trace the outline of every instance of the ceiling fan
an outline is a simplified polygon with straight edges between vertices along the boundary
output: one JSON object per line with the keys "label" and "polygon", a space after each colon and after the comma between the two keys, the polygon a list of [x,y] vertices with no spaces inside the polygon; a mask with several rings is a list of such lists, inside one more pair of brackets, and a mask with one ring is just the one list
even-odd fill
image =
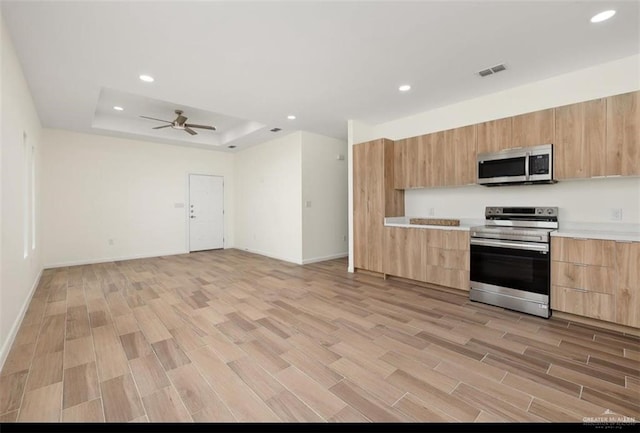
{"label": "ceiling fan", "polygon": [[211,130],[215,131],[216,129],[214,126],[202,125],[186,123],[187,117],[183,116],[183,110],[175,110],[175,113],[177,116],[175,120],[171,121],[145,116],[139,116],[146,119],[154,120],[167,123],[167,125],[158,126],[151,129],[160,129],[168,127],[175,129],[183,130],[192,135],[197,135],[197,132],[191,128],[195,128]]}

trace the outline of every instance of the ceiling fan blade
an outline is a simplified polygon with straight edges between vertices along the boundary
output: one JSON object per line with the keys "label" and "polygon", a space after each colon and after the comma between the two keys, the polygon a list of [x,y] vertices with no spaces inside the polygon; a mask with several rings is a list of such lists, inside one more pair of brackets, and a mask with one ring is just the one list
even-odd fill
{"label": "ceiling fan blade", "polygon": [[212,126],[203,125],[193,124],[189,124],[185,123],[184,127],[196,128],[212,130],[216,131],[216,127]]}
{"label": "ceiling fan blade", "polygon": [[184,130],[190,134],[193,135],[197,135],[197,132],[193,130],[186,126],[185,126]]}
{"label": "ceiling fan blade", "polygon": [[146,116],[139,116],[142,118],[153,120],[159,121],[171,124],[174,122],[164,120],[162,119],[155,118]]}
{"label": "ceiling fan blade", "polygon": [[160,129],[169,127],[173,126],[170,124],[168,125],[164,125],[156,127],[151,128],[153,129]]}
{"label": "ceiling fan blade", "polygon": [[175,121],[177,123],[175,124],[182,125],[186,122],[187,118],[187,117],[181,115],[181,114],[179,114]]}

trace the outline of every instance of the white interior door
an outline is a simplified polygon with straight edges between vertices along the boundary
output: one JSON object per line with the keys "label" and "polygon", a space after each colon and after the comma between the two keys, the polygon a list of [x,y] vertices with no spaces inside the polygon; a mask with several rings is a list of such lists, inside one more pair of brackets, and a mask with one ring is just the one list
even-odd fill
{"label": "white interior door", "polygon": [[223,222],[224,218],[223,195],[223,177],[217,176],[189,174],[189,251],[198,251],[223,248],[224,244],[224,227]]}

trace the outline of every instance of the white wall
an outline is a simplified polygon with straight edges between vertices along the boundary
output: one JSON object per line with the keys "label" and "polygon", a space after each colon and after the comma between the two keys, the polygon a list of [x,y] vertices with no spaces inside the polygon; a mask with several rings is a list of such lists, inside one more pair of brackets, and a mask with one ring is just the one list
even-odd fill
{"label": "white wall", "polygon": [[233,190],[233,155],[228,153],[58,130],[44,129],[43,134],[43,162],[44,262],[46,267],[185,253],[188,249],[187,231],[188,173],[219,175],[224,177],[225,181],[225,247],[232,247],[234,243],[233,194],[226,193]]}
{"label": "white wall", "polygon": [[[482,97],[469,100],[377,125],[367,125],[357,121],[350,122],[350,134],[356,141],[350,140],[350,145],[383,137],[395,140],[553,107],[634,91],[640,89],[640,54],[580,70]],[[584,222],[609,224],[640,223],[640,178],[608,178],[559,182],[555,185],[543,185],[501,188],[489,188],[477,186],[410,190],[405,193],[405,215],[410,216],[427,216],[430,208],[435,208],[435,216],[459,218],[483,218],[484,206],[518,203],[530,205],[560,206],[561,223],[579,223]],[[611,208],[623,208],[623,221],[613,223],[610,218]],[[353,270],[353,254],[350,248],[349,270]],[[350,171],[349,180],[351,185],[352,176]]]}
{"label": "white wall", "polygon": [[[405,195],[405,215],[412,217],[429,217],[430,209],[434,210],[434,216],[438,218],[484,219],[485,206],[558,206],[560,223],[605,223],[615,225],[640,224],[640,177],[622,177],[591,180],[580,180],[562,181],[552,185],[535,185],[500,187],[487,187],[476,185],[460,187],[406,190]],[[611,211],[615,208],[622,209],[622,221],[611,221]]]}
{"label": "white wall", "polygon": [[[308,263],[346,256],[348,252],[348,229],[347,225],[348,215],[347,203],[348,199],[347,178],[347,141],[336,139],[302,131],[302,215],[303,263]],[[337,159],[340,155],[343,159]]]}
{"label": "white wall", "polygon": [[301,132],[295,132],[235,153],[236,247],[252,252],[296,263],[302,263],[302,180],[301,157],[302,151]]}
{"label": "white wall", "polygon": [[31,95],[2,18],[0,18],[1,63],[0,76],[1,105],[0,184],[0,200],[1,204],[0,219],[1,228],[0,238],[0,369],[3,365],[32,294],[37,284],[42,267],[41,250],[42,242],[40,216],[36,217],[36,248],[29,251],[28,257],[24,258],[24,233],[26,229],[24,211],[25,155],[23,141],[23,133],[27,133],[27,144],[36,146],[36,213],[39,214],[40,182],[38,174],[41,161],[41,128]]}

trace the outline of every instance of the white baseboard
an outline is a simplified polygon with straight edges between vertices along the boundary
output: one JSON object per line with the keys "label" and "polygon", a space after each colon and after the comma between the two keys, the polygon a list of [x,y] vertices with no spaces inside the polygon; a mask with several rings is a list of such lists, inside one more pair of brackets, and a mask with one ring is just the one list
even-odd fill
{"label": "white baseboard", "polygon": [[275,259],[285,261],[290,263],[299,264],[299,265],[303,264],[301,260],[299,259],[294,259],[287,257],[280,256],[273,254],[272,253],[254,249],[241,247],[236,247],[237,249],[264,256]]}
{"label": "white baseboard", "polygon": [[41,278],[44,269],[41,269],[36,277],[28,295],[20,310],[19,314],[16,318],[7,338],[0,349],[0,371],[1,371],[8,356],[10,350],[14,342],[27,310],[30,303]]}
{"label": "white baseboard", "polygon": [[49,264],[45,264],[44,268],[49,269],[63,267],[83,265],[103,263],[118,261],[131,260],[144,258],[148,258],[166,256],[185,254],[190,252],[185,250],[181,250],[179,251],[171,251],[160,253],[151,253],[117,257],[107,258],[101,258],[55,263]]}
{"label": "white baseboard", "polygon": [[311,258],[309,259],[304,259],[301,264],[308,264],[320,262],[334,259],[348,257],[348,252],[342,252],[344,253],[340,253],[322,257]]}

